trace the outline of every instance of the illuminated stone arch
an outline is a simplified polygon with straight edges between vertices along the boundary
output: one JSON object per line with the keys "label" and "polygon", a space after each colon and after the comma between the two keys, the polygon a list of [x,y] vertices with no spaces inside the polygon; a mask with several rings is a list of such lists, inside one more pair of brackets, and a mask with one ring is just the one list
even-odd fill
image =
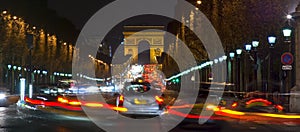
{"label": "illuminated stone arch", "polygon": [[124,26],[125,30],[123,33],[125,41],[124,42],[124,55],[130,55],[134,58],[132,62],[136,64],[138,63],[139,48],[139,44],[146,42],[150,45],[150,53],[149,51],[150,57],[150,64],[158,64],[157,57],[161,57],[162,52],[164,52],[164,34],[165,36],[164,26]]}

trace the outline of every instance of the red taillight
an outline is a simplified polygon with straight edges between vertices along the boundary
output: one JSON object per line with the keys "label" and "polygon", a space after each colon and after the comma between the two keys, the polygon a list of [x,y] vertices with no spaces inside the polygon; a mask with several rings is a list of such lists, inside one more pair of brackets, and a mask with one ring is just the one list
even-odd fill
{"label": "red taillight", "polygon": [[157,96],[155,96],[155,98],[158,104],[162,104],[163,103],[163,99],[161,97]]}
{"label": "red taillight", "polygon": [[281,111],[284,109],[283,106],[279,105],[275,105],[276,108]]}
{"label": "red taillight", "polygon": [[236,103],[235,101],[231,106],[232,108],[236,108],[238,105],[237,101]]}
{"label": "red taillight", "polygon": [[255,102],[261,102],[265,104],[267,106],[271,105],[273,103],[269,101],[264,99],[258,98],[256,99],[252,99],[246,102],[246,105],[248,105]]}

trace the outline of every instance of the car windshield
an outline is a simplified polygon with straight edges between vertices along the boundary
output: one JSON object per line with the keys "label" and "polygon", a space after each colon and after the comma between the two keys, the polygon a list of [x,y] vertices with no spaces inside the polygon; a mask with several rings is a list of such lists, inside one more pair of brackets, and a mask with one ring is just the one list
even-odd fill
{"label": "car windshield", "polygon": [[149,91],[151,87],[149,83],[129,83],[126,87],[125,85],[125,90],[129,92],[143,93]]}
{"label": "car windshield", "polygon": [[70,88],[74,86],[75,86],[75,81],[73,80],[59,80],[57,86],[57,87],[62,88]]}

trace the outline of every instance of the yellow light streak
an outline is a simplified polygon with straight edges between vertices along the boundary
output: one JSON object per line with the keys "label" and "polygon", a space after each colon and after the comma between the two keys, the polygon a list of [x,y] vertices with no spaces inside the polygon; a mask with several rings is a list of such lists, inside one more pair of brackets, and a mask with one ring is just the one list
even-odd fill
{"label": "yellow light streak", "polygon": [[263,116],[270,117],[279,118],[294,119],[300,119],[300,115],[289,115],[285,114],[287,115],[280,114],[276,114],[262,113],[255,113],[255,115]]}
{"label": "yellow light streak", "polygon": [[81,105],[81,102],[76,101],[72,101],[68,103],[71,105]]}
{"label": "yellow light streak", "polygon": [[121,107],[113,107],[113,109],[118,111],[125,112],[127,111],[127,108]]}
{"label": "yellow light streak", "polygon": [[219,111],[229,114],[238,115],[246,115],[244,114],[246,113],[237,111],[226,109],[224,109],[222,110]]}
{"label": "yellow light streak", "polygon": [[86,103],[85,106],[92,107],[103,107],[103,104],[95,103]]}

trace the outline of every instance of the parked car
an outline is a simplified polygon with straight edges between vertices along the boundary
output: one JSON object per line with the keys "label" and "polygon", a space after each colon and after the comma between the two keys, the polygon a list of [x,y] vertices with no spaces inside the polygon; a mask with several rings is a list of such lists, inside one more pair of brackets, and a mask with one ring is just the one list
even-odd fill
{"label": "parked car", "polygon": [[10,105],[9,98],[8,100],[9,91],[7,89],[3,88],[1,88],[0,91],[0,107],[5,107]]}

